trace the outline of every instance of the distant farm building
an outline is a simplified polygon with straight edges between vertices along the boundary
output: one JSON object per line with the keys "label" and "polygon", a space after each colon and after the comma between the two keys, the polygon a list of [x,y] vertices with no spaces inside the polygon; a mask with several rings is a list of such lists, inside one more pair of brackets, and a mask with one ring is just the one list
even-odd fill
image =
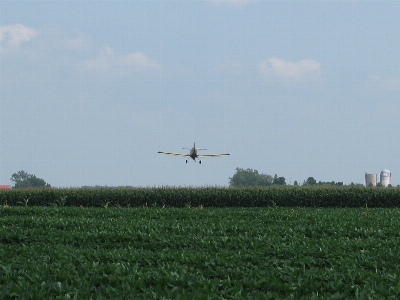
{"label": "distant farm building", "polygon": [[382,170],[380,174],[380,181],[381,185],[386,187],[391,184],[391,174],[389,170],[385,169],[386,170]]}
{"label": "distant farm building", "polygon": [[371,186],[376,186],[377,182],[377,174],[371,173],[365,173],[365,183],[367,187],[373,185]]}
{"label": "distant farm building", "polygon": [[[380,176],[380,182],[379,180],[380,185],[386,187],[390,185],[391,185],[391,173],[389,170],[385,169],[381,171]],[[365,183],[367,187],[373,185],[371,186],[376,186],[378,182],[378,178],[377,174],[371,173],[365,173]]]}
{"label": "distant farm building", "polygon": [[11,188],[11,185],[8,185],[0,184],[0,190],[9,189]]}

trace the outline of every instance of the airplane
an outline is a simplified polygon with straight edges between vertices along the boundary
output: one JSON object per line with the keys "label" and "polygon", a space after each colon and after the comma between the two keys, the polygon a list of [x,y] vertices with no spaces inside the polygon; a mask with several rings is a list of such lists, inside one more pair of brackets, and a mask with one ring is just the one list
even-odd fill
{"label": "airplane", "polygon": [[[197,150],[206,150],[208,149],[200,148],[196,148],[195,144],[194,142],[194,146],[191,148],[181,148],[184,149],[190,150],[190,152],[189,154],[185,154],[173,152],[167,152],[159,151],[157,152],[163,154],[179,156],[188,157],[196,161],[196,158],[205,157],[212,157],[225,156],[230,155],[230,153],[214,154],[198,154]],[[199,160],[199,164],[201,164],[201,160]],[[186,164],[188,161],[188,159],[186,159]]]}

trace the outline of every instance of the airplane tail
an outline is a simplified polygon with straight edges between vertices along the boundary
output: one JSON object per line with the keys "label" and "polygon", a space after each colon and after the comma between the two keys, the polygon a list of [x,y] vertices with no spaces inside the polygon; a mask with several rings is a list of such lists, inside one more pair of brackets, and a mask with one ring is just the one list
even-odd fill
{"label": "airplane tail", "polygon": [[195,145],[195,141],[194,144],[192,148],[183,148],[181,149],[192,150],[192,149],[199,150],[208,150],[205,148],[196,148]]}

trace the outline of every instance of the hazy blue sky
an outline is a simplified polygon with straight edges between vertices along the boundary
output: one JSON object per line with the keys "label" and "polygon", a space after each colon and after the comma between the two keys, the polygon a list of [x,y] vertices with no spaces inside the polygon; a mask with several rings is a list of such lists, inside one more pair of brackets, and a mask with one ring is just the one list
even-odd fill
{"label": "hazy blue sky", "polygon": [[[236,168],[253,168],[263,173],[285,177],[288,183],[313,177],[318,181],[337,181],[363,183],[365,172],[377,173],[386,168],[392,172],[393,184],[400,184],[400,1],[253,1],[249,0],[145,1],[9,1],[0,0],[0,35],[1,80],[0,125],[0,183],[9,185],[12,173],[23,170],[42,178],[53,186],[116,185],[148,186],[163,185],[227,185]],[[185,165],[185,158],[157,154],[157,151],[182,151],[181,147],[191,147],[194,143],[212,153],[231,152],[231,157],[204,158],[201,165],[192,161]]]}

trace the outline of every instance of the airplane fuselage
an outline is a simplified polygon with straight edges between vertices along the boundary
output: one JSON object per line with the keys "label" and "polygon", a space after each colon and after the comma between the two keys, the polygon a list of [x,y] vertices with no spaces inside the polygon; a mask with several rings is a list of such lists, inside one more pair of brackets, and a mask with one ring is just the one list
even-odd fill
{"label": "airplane fuselage", "polygon": [[197,157],[198,157],[197,150],[195,146],[195,143],[194,146],[191,148],[189,157],[193,159],[195,162]]}

